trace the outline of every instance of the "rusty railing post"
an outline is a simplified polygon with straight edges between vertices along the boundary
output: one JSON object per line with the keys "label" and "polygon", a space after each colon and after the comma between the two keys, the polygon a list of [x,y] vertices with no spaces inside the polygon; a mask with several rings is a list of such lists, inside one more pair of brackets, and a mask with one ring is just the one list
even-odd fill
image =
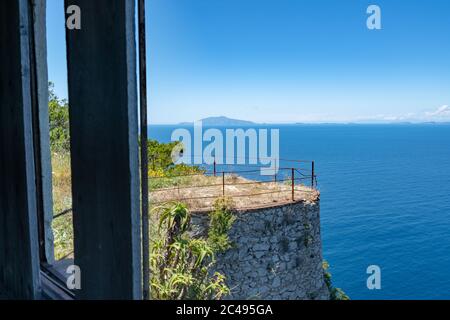
{"label": "rusty railing post", "polygon": [[277,161],[275,158],[275,163],[274,178],[274,182],[277,183],[277,170],[278,172],[277,167]]}
{"label": "rusty railing post", "polygon": [[222,172],[222,187],[223,187],[222,189],[223,193],[223,197],[225,197],[225,172]]}
{"label": "rusty railing post", "polygon": [[213,162],[214,170],[213,168],[214,173],[214,177],[218,176],[217,175],[216,160],[214,157],[214,164]]}
{"label": "rusty railing post", "polygon": [[291,170],[291,187],[292,197],[292,201],[295,201],[295,171],[293,167]]}
{"label": "rusty railing post", "polygon": [[315,163],[316,162],[312,161],[312,166],[311,181],[311,188],[314,189],[314,185],[315,171]]}

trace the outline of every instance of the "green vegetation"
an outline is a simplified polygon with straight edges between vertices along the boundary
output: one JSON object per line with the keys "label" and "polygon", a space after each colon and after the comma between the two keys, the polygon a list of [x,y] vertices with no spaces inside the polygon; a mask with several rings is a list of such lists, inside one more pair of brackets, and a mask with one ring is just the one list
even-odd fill
{"label": "green vegetation", "polygon": [[[52,152],[53,189],[53,210],[55,215],[68,209],[72,208],[71,178],[70,161],[70,155],[66,152]],[[71,257],[73,252],[73,231],[72,214],[69,212],[68,214],[54,219],[52,225],[54,236],[55,259],[59,260],[67,257]]]}
{"label": "green vegetation", "polygon": [[329,273],[329,268],[330,268],[329,264],[326,260],[325,262],[324,260],[323,265],[325,281],[330,293],[330,299],[333,300],[350,300],[350,299],[345,293],[342,289],[333,287],[332,282],[332,277],[330,271]]}
{"label": "green vegetation", "polygon": [[150,179],[149,186],[150,190],[185,185],[189,185],[192,180],[192,175],[198,175],[200,176],[205,172],[198,167],[181,164],[173,164],[172,153],[174,151],[181,151],[183,148],[182,144],[178,142],[165,143],[161,143],[155,140],[148,140],[148,150],[149,172],[149,176],[155,179]]}
{"label": "green vegetation", "polygon": [[59,260],[67,258],[73,258],[73,222],[71,213],[66,215],[66,216],[58,218],[53,221],[54,244],[55,252],[55,259]]}
{"label": "green vegetation", "polygon": [[225,283],[225,277],[217,272],[213,273],[212,268],[215,263],[215,255],[232,247],[227,234],[234,220],[229,207],[230,202],[220,199],[216,203],[216,209],[211,215],[208,237],[193,237],[189,232],[191,228],[191,215],[187,207],[179,202],[155,208],[152,212],[159,215],[159,226],[156,240],[152,241],[151,248],[151,293],[153,299],[166,300],[203,300],[220,299],[229,293],[229,289]]}
{"label": "green vegetation", "polygon": [[172,155],[172,151],[180,144],[177,142],[173,142],[164,144],[159,142],[155,140],[148,140],[147,144],[148,148],[148,152],[149,170],[156,171],[161,169],[164,170],[170,170],[173,166]]}
{"label": "green vegetation", "polygon": [[[53,198],[53,210],[56,215],[72,207],[71,180],[70,155],[69,109],[67,101],[59,98],[55,93],[53,83],[49,83],[49,117],[50,141],[52,160]],[[73,231],[72,216],[70,213],[54,220],[52,225],[54,234],[55,260],[73,256]]]}
{"label": "green vegetation", "polygon": [[232,244],[229,239],[228,233],[236,219],[235,215],[232,212],[233,203],[231,199],[227,198],[220,198],[215,201],[214,206],[214,210],[209,214],[210,218],[210,228],[208,233],[209,241],[214,250],[218,252],[223,252],[231,248]]}
{"label": "green vegetation", "polygon": [[51,148],[52,152],[64,152],[68,153],[70,150],[70,141],[69,118],[69,109],[67,101],[62,99],[58,98],[54,91],[54,84],[50,82],[49,85],[49,108],[50,140]]}

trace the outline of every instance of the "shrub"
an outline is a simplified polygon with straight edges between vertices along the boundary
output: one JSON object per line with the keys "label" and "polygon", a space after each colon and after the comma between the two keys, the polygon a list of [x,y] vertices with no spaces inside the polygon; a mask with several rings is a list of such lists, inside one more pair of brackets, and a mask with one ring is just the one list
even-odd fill
{"label": "shrub", "polygon": [[148,140],[148,146],[149,176],[159,178],[169,178],[150,181],[151,185],[150,184],[151,189],[174,186],[175,185],[183,184],[183,176],[199,174],[204,174],[205,171],[198,167],[184,164],[174,164],[172,157],[173,150],[182,150],[182,143],[178,142],[165,143],[161,143],[155,140]]}
{"label": "shrub", "polygon": [[159,215],[159,225],[157,239],[152,242],[150,259],[151,273],[151,294],[153,299],[168,300],[219,300],[230,292],[225,282],[225,278],[222,274],[212,271],[215,261],[215,255],[231,246],[226,234],[231,226],[233,219],[229,217],[229,212],[219,212],[219,207],[212,214],[210,228],[207,238],[194,238],[188,234],[191,227],[191,215],[186,205],[179,202],[152,209]]}
{"label": "shrub", "polygon": [[329,264],[326,260],[325,262],[324,260],[323,265],[325,282],[329,290],[330,294],[330,299],[333,300],[350,300],[350,299],[345,293],[342,289],[333,287],[332,282],[332,277],[330,272],[329,271]]}
{"label": "shrub", "polygon": [[227,198],[219,198],[214,204],[214,209],[210,214],[210,226],[208,236],[209,236],[209,240],[214,249],[219,252],[223,252],[231,248],[232,244],[229,239],[228,233],[236,219],[234,215],[231,210],[233,206],[233,204],[231,200]]}
{"label": "shrub", "polygon": [[50,140],[51,150],[54,152],[70,152],[70,140],[69,117],[69,107],[67,101],[62,99],[58,98],[54,91],[54,84],[50,82],[49,85],[49,118]]}
{"label": "shrub", "polygon": [[160,143],[155,140],[148,140],[147,144],[148,148],[148,155],[149,167],[151,170],[155,170],[159,169],[166,170],[170,168],[170,167],[174,165],[172,158],[172,150],[179,144],[178,142],[164,143]]}

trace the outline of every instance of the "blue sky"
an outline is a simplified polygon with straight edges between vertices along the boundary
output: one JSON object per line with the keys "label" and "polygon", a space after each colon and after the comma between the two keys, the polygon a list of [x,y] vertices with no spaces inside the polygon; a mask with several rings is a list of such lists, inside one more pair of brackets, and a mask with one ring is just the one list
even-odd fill
{"label": "blue sky", "polygon": [[[421,121],[450,121],[450,0],[374,0],[370,1],[350,0],[147,0],[149,68],[149,118],[152,123],[176,123],[220,115],[260,122],[277,123],[300,122],[348,122]],[[50,0],[48,7],[49,79],[55,83],[57,93],[63,97],[67,96],[64,32],[64,12],[62,0]],[[368,31],[366,8],[372,4],[380,5],[382,12],[382,30]]]}

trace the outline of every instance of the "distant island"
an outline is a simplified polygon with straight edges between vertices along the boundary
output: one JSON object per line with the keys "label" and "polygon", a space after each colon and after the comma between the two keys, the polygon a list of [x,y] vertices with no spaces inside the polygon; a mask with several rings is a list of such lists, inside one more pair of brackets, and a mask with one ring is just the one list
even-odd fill
{"label": "distant island", "polygon": [[[256,123],[249,121],[234,119],[223,116],[220,116],[216,117],[210,117],[202,119],[203,126],[249,126],[256,125]],[[184,122],[179,124],[180,125],[193,125],[193,123],[191,122]]]}
{"label": "distant island", "polygon": [[[350,122],[307,122],[265,123],[255,122],[244,120],[229,118],[225,116],[218,116],[214,117],[207,117],[198,121],[202,121],[203,126],[212,127],[247,127],[251,126],[272,125],[277,125],[281,126],[288,125],[314,126],[319,125],[324,126],[347,125],[405,125],[403,126],[412,125],[450,125],[450,122],[440,121],[372,121]],[[176,125],[183,126],[192,126],[194,122],[183,122]]]}

